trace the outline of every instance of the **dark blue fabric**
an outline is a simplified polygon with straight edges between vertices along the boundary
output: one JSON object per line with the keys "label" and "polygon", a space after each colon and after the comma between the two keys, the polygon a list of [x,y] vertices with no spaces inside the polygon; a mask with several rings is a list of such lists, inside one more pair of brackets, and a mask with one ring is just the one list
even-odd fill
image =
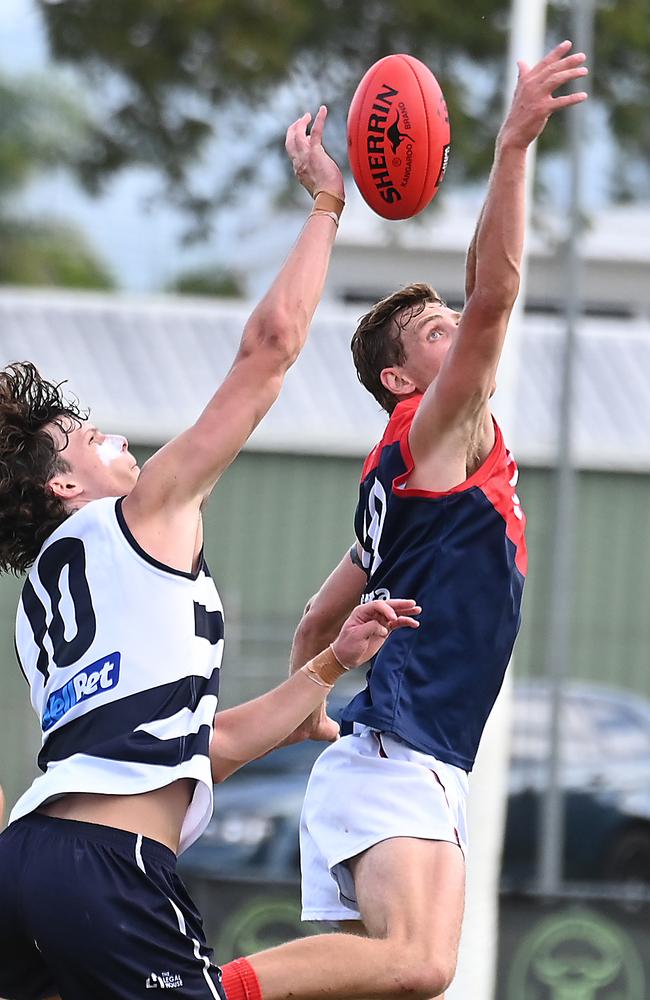
{"label": "dark blue fabric", "polygon": [[354,721],[398,735],[410,746],[470,772],[483,729],[502,683],[520,623],[520,609],[524,580],[515,563],[516,548],[507,536],[505,520],[479,487],[472,486],[459,492],[438,496],[408,496],[392,490],[393,480],[406,470],[398,441],[383,448],[379,465],[362,482],[355,523],[356,534],[371,555],[375,554],[365,534],[369,517],[364,518],[369,493],[379,477],[386,499],[382,510],[375,489],[374,510],[381,527],[378,551],[382,561],[370,572],[365,595],[367,599],[387,597],[414,598],[422,608],[419,630],[401,629],[390,636],[369,667],[366,688],[352,700],[342,714],[346,732]]}
{"label": "dark blue fabric", "polygon": [[134,761],[166,765],[174,765],[191,758],[195,753],[208,754],[211,726],[202,726],[196,734],[163,741],[144,732],[133,732],[137,727],[150,722],[170,718],[183,708],[195,711],[202,697],[218,694],[220,671],[216,667],[208,679],[194,675],[125,697],[98,708],[60,727],[47,738],[38,756],[38,765],[44,772],[50,761],[63,760],[77,753],[83,753],[107,759]]}
{"label": "dark blue fabric", "polygon": [[224,638],[224,622],[222,612],[217,610],[213,611],[209,611],[202,605],[194,601],[195,632],[196,636],[206,638],[212,645],[216,645],[220,640]]}
{"label": "dark blue fabric", "polygon": [[[141,852],[144,871],[136,864],[136,835],[120,830],[33,814],[14,823],[0,835],[0,996],[9,1000],[38,1000],[58,994],[65,1000],[135,1000],[149,995],[148,988],[162,988],[189,1000],[213,1000],[214,995],[206,979],[206,973],[221,997],[225,1000],[218,968],[202,959],[213,956],[206,944],[201,919],[175,871],[175,855],[161,844],[143,838]],[[180,911],[186,927],[183,933],[171,900]]]}

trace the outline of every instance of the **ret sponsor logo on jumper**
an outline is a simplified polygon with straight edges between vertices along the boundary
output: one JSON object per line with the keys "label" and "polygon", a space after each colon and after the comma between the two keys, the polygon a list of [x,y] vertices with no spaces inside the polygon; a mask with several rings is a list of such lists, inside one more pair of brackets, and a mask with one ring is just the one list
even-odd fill
{"label": "ret sponsor logo on jumper", "polygon": [[48,698],[42,718],[42,728],[44,732],[53,726],[76,705],[89,698],[115,687],[119,681],[121,653],[114,652],[82,669],[62,687],[53,692]]}

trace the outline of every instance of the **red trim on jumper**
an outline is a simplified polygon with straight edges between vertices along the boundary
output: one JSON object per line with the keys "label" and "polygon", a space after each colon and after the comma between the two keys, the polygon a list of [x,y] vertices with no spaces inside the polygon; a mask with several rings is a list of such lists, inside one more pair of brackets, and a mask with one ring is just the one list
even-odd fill
{"label": "red trim on jumper", "polygon": [[495,433],[495,442],[488,456],[475,472],[461,483],[445,491],[433,491],[421,489],[412,489],[399,484],[407,482],[415,467],[415,462],[411,453],[408,438],[408,431],[400,440],[400,448],[404,462],[407,467],[405,472],[393,479],[392,489],[393,493],[399,496],[431,498],[441,498],[465,491],[476,486],[482,486],[490,477],[499,461],[505,458],[505,447],[500,429],[492,417]]}
{"label": "red trim on jumper", "polygon": [[501,458],[505,461],[506,451],[501,432],[494,418],[495,442],[488,456],[478,469],[467,479],[446,491],[432,491],[420,489],[411,489],[401,486],[412,475],[415,465],[408,439],[411,425],[416,412],[423,398],[423,394],[417,393],[398,404],[394,410],[381,440],[369,454],[364,464],[361,479],[362,483],[379,464],[383,449],[397,442],[400,444],[400,451],[407,471],[394,478],[392,485],[392,492],[398,496],[432,498],[440,498],[464,491],[476,486],[480,486],[488,480]]}
{"label": "red trim on jumper", "polygon": [[503,476],[492,478],[481,486],[481,490],[493,507],[503,518],[506,524],[506,534],[516,549],[515,564],[522,576],[526,576],[527,568],[527,551],[525,535],[526,518],[516,491],[518,476],[518,470],[514,459],[508,451],[506,455],[507,471]]}
{"label": "red trim on jumper", "polygon": [[228,1000],[262,1000],[261,987],[255,971],[246,958],[241,957],[228,963],[221,967],[222,977],[222,985]]}
{"label": "red trim on jumper", "polygon": [[397,442],[409,428],[416,410],[422,398],[422,394],[415,394],[398,404],[391,415],[383,436],[381,440],[373,449],[366,458],[362,472],[361,479],[362,483],[370,472],[378,466],[383,448]]}

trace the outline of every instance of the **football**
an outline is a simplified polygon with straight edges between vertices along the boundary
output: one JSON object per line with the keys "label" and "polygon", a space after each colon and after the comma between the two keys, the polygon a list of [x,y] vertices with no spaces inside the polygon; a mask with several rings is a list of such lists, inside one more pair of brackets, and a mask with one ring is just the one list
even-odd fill
{"label": "football", "polygon": [[393,54],[379,60],[365,73],[356,90],[349,109],[347,124],[349,161],[354,179],[364,199],[375,212],[386,219],[399,220],[415,216],[432,201],[444,177],[450,151],[450,127],[446,103],[439,84],[430,69],[418,59],[406,54]]}

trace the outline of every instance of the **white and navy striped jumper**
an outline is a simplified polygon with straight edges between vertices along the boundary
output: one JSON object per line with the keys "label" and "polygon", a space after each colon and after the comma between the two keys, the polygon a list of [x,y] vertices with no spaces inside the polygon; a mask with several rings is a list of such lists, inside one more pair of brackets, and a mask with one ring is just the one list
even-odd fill
{"label": "white and navy striped jumper", "polygon": [[23,587],[16,620],[16,649],[42,729],[42,747],[37,760],[42,773],[17,803],[10,817],[11,823],[50,800],[70,792],[137,794],[160,788],[182,778],[196,779],[195,790],[184,821],[180,841],[181,852],[200,836],[213,812],[209,745],[216,708],[223,643],[223,607],[203,557],[195,574],[166,567],[143,551],[127,528],[119,499],[104,498],[85,505],[55,530],[43,546]]}

